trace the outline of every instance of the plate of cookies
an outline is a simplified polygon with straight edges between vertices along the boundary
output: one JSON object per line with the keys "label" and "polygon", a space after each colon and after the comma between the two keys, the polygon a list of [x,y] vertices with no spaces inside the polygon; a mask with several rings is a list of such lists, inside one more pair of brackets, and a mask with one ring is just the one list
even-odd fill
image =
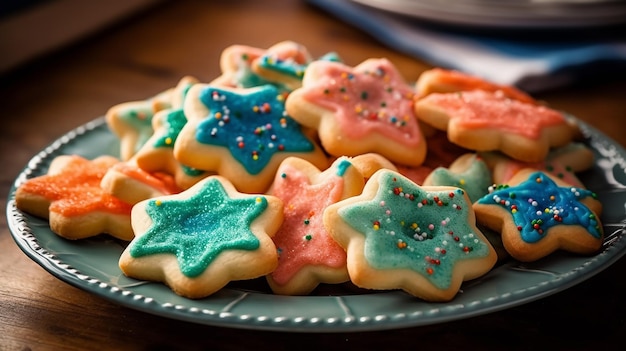
{"label": "plate of cookies", "polygon": [[415,83],[407,83],[390,60],[372,57],[353,67],[344,63],[336,52],[314,58],[302,44],[286,40],[266,49],[237,44],[221,52],[221,75],[208,83],[186,75],[175,86],[145,100],[122,102],[110,108],[103,116],[68,132],[32,158],[13,184],[7,207],[8,224],[15,241],[25,254],[60,280],[119,304],[153,314],[203,324],[238,328],[307,332],[379,330],[433,324],[475,316],[515,306],[562,291],[597,274],[626,254],[626,151],[597,130],[511,86],[503,86],[460,72],[436,68],[423,72]]}

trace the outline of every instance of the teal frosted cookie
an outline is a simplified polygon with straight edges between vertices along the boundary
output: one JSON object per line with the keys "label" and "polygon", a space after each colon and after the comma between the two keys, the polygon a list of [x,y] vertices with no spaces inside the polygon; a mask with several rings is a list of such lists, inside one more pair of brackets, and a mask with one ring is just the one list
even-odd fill
{"label": "teal frosted cookie", "polygon": [[[282,41],[269,48],[252,63],[252,69],[258,75],[275,84],[285,87],[290,91],[301,87],[304,74],[309,64],[315,60],[304,45],[291,41]],[[341,62],[340,57],[333,51],[322,56],[318,60],[326,61]]]}
{"label": "teal frosted cookie", "polygon": [[135,237],[121,255],[119,265],[125,275],[138,279],[163,282],[179,295],[191,298],[199,298],[211,295],[231,281],[256,278],[268,274],[274,270],[278,263],[277,250],[271,238],[282,223],[282,201],[272,196],[240,194],[227,180],[217,176],[210,176],[180,194],[154,198],[140,202],[132,208],[131,219]]}
{"label": "teal frosted cookie", "polygon": [[214,172],[227,178],[242,192],[264,192],[270,185],[278,167],[285,158],[292,156],[299,157],[310,162],[320,169],[325,169],[328,165],[327,157],[307,130],[286,114],[284,104],[284,94],[271,85],[246,89],[231,89],[198,84],[189,91],[184,109],[188,121],[181,131],[174,146],[174,156],[181,163],[200,170]]}
{"label": "teal frosted cookie", "polygon": [[477,201],[473,206],[479,223],[501,233],[503,245],[509,254],[514,258],[521,261],[534,261],[544,257],[557,250],[562,250],[582,254],[593,254],[602,246],[603,232],[599,217],[603,207],[594,193],[588,190],[574,187],[557,178],[542,172],[527,169],[518,172],[507,185],[498,185],[487,195]]}
{"label": "teal frosted cookie", "polygon": [[427,176],[423,183],[426,186],[452,186],[461,188],[466,191],[472,203],[488,193],[489,186],[493,184],[490,170],[484,160],[476,154],[466,154],[461,156],[448,167],[437,167]]}
{"label": "teal frosted cookie", "polygon": [[125,161],[133,157],[142,146],[151,136],[153,132],[152,125],[152,119],[155,113],[171,107],[171,99],[174,89],[171,88],[151,98],[145,100],[131,101],[114,105],[109,109],[105,115],[105,119],[109,128],[120,140],[120,158]]}
{"label": "teal frosted cookie", "polygon": [[335,240],[347,251],[348,269],[351,281],[359,287],[371,289],[401,289],[413,295],[429,301],[449,301],[456,295],[463,281],[476,278],[485,274],[494,266],[497,260],[496,252],[475,224],[474,211],[464,190],[453,187],[421,187],[396,172],[382,169],[376,172],[367,183],[361,195],[344,200],[328,207],[324,214],[324,223]]}

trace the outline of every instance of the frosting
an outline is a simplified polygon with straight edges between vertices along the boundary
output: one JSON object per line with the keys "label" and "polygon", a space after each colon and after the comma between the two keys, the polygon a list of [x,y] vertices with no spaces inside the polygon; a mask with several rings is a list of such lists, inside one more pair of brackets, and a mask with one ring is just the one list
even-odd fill
{"label": "frosting", "polygon": [[467,129],[475,129],[494,128],[533,139],[538,139],[543,128],[558,125],[565,125],[566,121],[562,114],[552,109],[507,98],[502,94],[493,93],[479,90],[473,91],[441,94],[433,93],[419,101],[426,101],[430,104],[434,104],[443,109],[450,115],[451,119],[450,123],[454,123],[458,126]]}
{"label": "frosting", "polygon": [[134,149],[139,150],[142,145],[149,139],[153,132],[152,125],[152,118],[155,112],[154,106],[151,102],[147,101],[139,104],[128,104],[117,110],[117,118],[126,125],[132,128],[137,134],[137,138]]}
{"label": "frosting", "polygon": [[155,199],[147,200],[145,210],[153,222],[144,234],[137,237],[130,245],[130,256],[137,257],[165,253],[176,255],[181,272],[188,277],[195,277],[201,274],[221,252],[228,250],[256,250],[261,244],[250,228],[251,223],[267,209],[267,199],[260,195],[241,198],[230,198],[218,178],[208,178],[189,199]]}
{"label": "frosting", "polygon": [[491,248],[474,225],[470,225],[471,204],[466,201],[462,189],[442,191],[427,191],[399,174],[391,171],[381,171],[377,193],[372,199],[345,206],[339,209],[338,213],[347,224],[365,236],[364,253],[368,264],[377,269],[410,269],[422,275],[435,286],[443,290],[450,286],[452,273],[456,263],[462,260],[489,257]]}
{"label": "frosting", "polygon": [[166,147],[173,148],[175,142],[180,132],[187,122],[187,119],[182,109],[176,109],[167,112],[163,115],[160,115],[162,126],[159,130],[158,136],[155,138],[154,147]]}
{"label": "frosting", "polygon": [[[303,48],[299,50],[293,48],[291,52],[282,53],[272,52],[271,49],[265,54],[260,57],[257,62],[258,66],[262,68],[278,72],[289,76],[301,80],[308,66],[312,61],[308,53]],[[322,61],[341,62],[341,59],[338,54],[334,52],[330,52],[317,59]]]}
{"label": "frosting", "polygon": [[439,68],[433,68],[421,74],[420,78],[416,84],[416,90],[422,94],[427,94],[439,90],[438,92],[445,92],[435,86],[442,85],[448,86],[443,90],[452,91],[484,90],[493,92],[500,91],[508,97],[528,103],[535,103],[534,99],[523,92],[511,86],[498,85],[475,76],[469,75],[458,71]]}
{"label": "frosting", "polygon": [[71,160],[60,172],[50,175],[45,175],[28,180],[20,186],[21,191],[41,196],[52,202],[48,210],[68,217],[79,216],[98,211],[114,214],[130,215],[131,205],[104,191],[100,186],[101,181],[108,169],[119,161],[112,159],[98,159],[90,161],[78,156],[70,156]]}
{"label": "frosting", "polygon": [[311,61],[310,55],[304,46],[301,45],[294,42],[286,41],[275,45],[267,50],[256,62],[259,67],[285,74],[294,78],[301,79],[304,74],[306,68]]}
{"label": "frosting", "polygon": [[467,169],[461,172],[455,172],[443,167],[436,168],[429,176],[429,185],[438,186],[452,186],[461,188],[467,192],[469,198],[472,203],[488,193],[489,186],[491,185],[491,173],[483,160],[474,156],[472,161],[469,165]]}
{"label": "frosting", "polygon": [[561,225],[575,225],[584,227],[594,238],[601,238],[602,234],[599,222],[594,213],[579,200],[589,197],[596,197],[595,193],[587,190],[574,187],[560,187],[550,178],[541,172],[534,172],[523,182],[518,185],[509,187],[505,185],[499,187],[490,194],[480,199],[477,203],[497,205],[507,209],[510,213],[523,241],[531,244],[539,241],[546,236],[551,228]]}
{"label": "frosting", "polygon": [[125,162],[114,165],[111,169],[121,173],[144,184],[148,185],[153,188],[164,194],[172,194],[180,192],[182,190],[177,186],[173,177],[165,173],[157,172],[150,173],[145,171],[133,164]]}
{"label": "frosting", "polygon": [[498,165],[498,168],[501,172],[501,177],[500,182],[504,183],[511,179],[516,173],[525,168],[532,168],[546,172],[560,179],[569,184],[581,188],[585,187],[577,177],[571,168],[562,164],[557,161],[548,161],[548,160],[536,163],[524,163],[513,160],[510,160]]}
{"label": "frosting", "polygon": [[[264,54],[265,50],[263,49],[241,45],[233,45],[223,51],[221,61],[222,76],[212,82],[211,85],[215,85],[238,88],[247,88],[259,86],[267,84],[274,84],[255,73],[252,69],[252,63]],[[275,84],[279,88],[283,89],[280,85]]]}
{"label": "frosting", "polygon": [[353,69],[341,63],[326,61],[315,61],[309,65],[309,70],[315,73],[307,74],[303,83],[304,97],[307,101],[323,107],[334,112],[334,117],[345,136],[354,140],[364,138],[373,133],[378,133],[395,141],[414,148],[424,142],[413,109],[413,91],[404,81],[393,65],[387,59],[369,59]]}
{"label": "frosting", "polygon": [[284,106],[284,95],[271,85],[248,89],[242,92],[231,91],[209,86],[202,90],[199,99],[210,111],[208,117],[199,122],[196,131],[196,139],[199,143],[226,147],[237,161],[251,174],[257,174],[262,171],[276,153],[289,152],[301,152],[306,153],[314,151],[314,144],[304,135],[300,125],[286,114]]}
{"label": "frosting", "polygon": [[284,204],[284,218],[283,223],[273,239],[279,253],[279,265],[271,275],[274,281],[279,284],[285,284],[306,265],[324,266],[334,268],[346,267],[346,253],[330,236],[324,226],[322,214],[325,208],[341,199],[345,180],[343,177],[347,168],[351,166],[350,162],[344,159],[336,162],[329,170],[321,182],[313,183],[306,174],[289,164],[282,164],[277,173],[274,184],[273,194],[282,200]]}

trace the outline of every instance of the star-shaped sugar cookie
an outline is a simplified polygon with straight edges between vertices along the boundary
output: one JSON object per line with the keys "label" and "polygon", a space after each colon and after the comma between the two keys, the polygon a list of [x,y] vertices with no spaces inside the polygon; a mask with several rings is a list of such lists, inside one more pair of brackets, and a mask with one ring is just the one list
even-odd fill
{"label": "star-shaped sugar cookie", "polygon": [[[253,61],[252,68],[258,75],[270,81],[285,87],[291,91],[298,88],[302,85],[302,80],[305,72],[309,64],[315,60],[304,45],[291,41],[284,41],[276,44],[267,49],[262,55]],[[341,60],[336,53],[331,52],[319,58],[318,60],[339,62]]]}
{"label": "star-shaped sugar cookie", "polygon": [[494,183],[499,184],[503,184],[508,183],[513,176],[522,169],[532,169],[550,174],[560,179],[573,186],[581,188],[585,187],[578,177],[576,173],[588,170],[594,163],[594,156],[592,150],[583,143],[573,142],[562,147],[551,149],[545,159],[539,162],[524,162],[513,159],[498,152],[481,152],[480,156],[487,163],[489,168],[492,169]]}
{"label": "star-shaped sugar cookie", "polygon": [[210,174],[210,172],[195,169],[180,163],[174,156],[174,146],[179,134],[188,121],[182,108],[159,111],[153,116],[153,125],[154,133],[146,142],[134,157],[136,164],[142,169],[148,172],[163,172],[174,177],[176,184],[182,189],[186,189],[196,183]]}
{"label": "star-shaped sugar cookie", "polygon": [[302,87],[293,91],[287,99],[286,107],[289,114],[303,125],[317,130],[322,145],[327,152],[334,156],[353,156],[371,152],[380,154],[395,163],[413,166],[421,165],[426,155],[426,142],[413,110],[413,90],[403,79],[395,67],[386,59],[369,59],[353,68],[342,63],[329,61],[314,61],[308,67],[303,78]]}
{"label": "star-shaped sugar cookie", "polygon": [[544,159],[552,147],[558,147],[570,143],[579,131],[562,113],[547,107],[511,99],[500,93],[478,90],[452,93],[434,93],[420,99],[415,104],[415,112],[420,120],[438,129],[447,131],[448,140],[473,151],[489,151],[498,150],[515,159],[527,162],[538,162]]}
{"label": "star-shaped sugar cookie", "polygon": [[415,85],[416,94],[422,97],[432,93],[445,93],[476,90],[482,90],[492,92],[500,92],[509,98],[532,104],[538,103],[532,97],[516,88],[508,85],[497,84],[486,80],[480,77],[454,70],[450,70],[436,67],[421,73]]}
{"label": "star-shaped sugar cookie", "polygon": [[152,118],[155,113],[163,109],[171,108],[171,99],[174,89],[171,88],[149,99],[120,103],[110,108],[105,115],[106,122],[110,129],[120,140],[120,156],[123,161],[129,160],[141,147],[152,134]]}
{"label": "star-shaped sugar cookie", "polygon": [[201,298],[213,294],[231,281],[249,279],[265,275],[274,270],[277,264],[277,252],[271,238],[282,222],[282,202],[277,198],[266,195],[251,195],[239,193],[226,179],[212,175],[179,194],[155,198],[143,201],[133,207],[132,223],[136,236],[121,255],[119,265],[125,275],[139,279],[163,282],[179,295],[191,298]]}
{"label": "star-shaped sugar cookie", "polygon": [[505,248],[513,258],[523,261],[534,261],[544,257],[555,251],[560,250],[583,254],[590,254],[595,252],[602,246],[603,232],[599,217],[602,207],[593,192],[568,185],[557,178],[551,178],[545,173],[527,169],[517,173],[511,180],[509,185],[497,186],[494,191],[477,201],[474,206],[478,222],[500,233]]}
{"label": "star-shaped sugar cookie", "polygon": [[439,167],[434,169],[424,180],[423,185],[430,186],[452,186],[464,189],[472,203],[488,193],[489,186],[493,184],[492,180],[491,173],[486,163],[482,158],[475,154],[470,153],[461,156],[448,167]]}
{"label": "star-shaped sugar cookie", "polygon": [[263,55],[266,50],[259,48],[243,45],[231,45],[222,51],[220,58],[220,67],[222,74],[217,78],[209,83],[214,86],[237,88],[249,88],[272,83],[263,78],[253,71],[252,66],[253,62]]}
{"label": "star-shaped sugar cookie", "polygon": [[384,169],[375,173],[366,184],[362,194],[339,202],[328,207],[324,214],[324,222],[334,239],[347,250],[348,269],[351,280],[358,286],[370,289],[401,289],[413,295],[429,301],[449,301],[457,294],[463,281],[476,278],[488,272],[495,265],[497,258],[496,252],[475,224],[475,219],[469,199],[462,189],[453,187],[421,187],[396,172]]}
{"label": "star-shaped sugar cookie", "polygon": [[349,280],[346,265],[346,252],[329,235],[323,224],[323,213],[326,207],[345,198],[360,194],[364,184],[364,177],[348,158],[344,157],[337,160],[323,172],[308,162],[298,158],[291,157],[283,161],[277,172],[270,193],[284,201],[284,218],[283,223],[273,239],[279,254],[279,266],[266,278],[274,293],[289,295],[304,295],[309,293],[321,283],[341,283]]}
{"label": "star-shaped sugar cookie", "polygon": [[102,179],[100,185],[104,191],[130,204],[135,204],[146,199],[158,196],[173,194],[178,193],[183,190],[177,185],[173,176],[169,174],[157,171],[153,172],[149,172],[139,167],[136,163],[133,157],[130,160],[118,163],[109,168]]}
{"label": "star-shaped sugar cookie", "polygon": [[120,161],[112,156],[103,156],[90,160],[77,155],[62,155],[55,158],[51,164],[47,174],[27,180],[18,187],[15,194],[16,207],[23,211],[40,217],[49,219],[51,230],[60,236],[70,239],[80,239],[94,236],[105,233],[123,240],[129,240],[133,238],[130,222],[131,205],[106,192],[100,187],[100,183],[106,172]]}
{"label": "star-shaped sugar cookie", "polygon": [[298,123],[285,113],[284,102],[284,95],[273,86],[269,85],[246,89],[228,89],[199,84],[190,90],[184,111],[188,121],[181,131],[174,146],[174,156],[181,163],[200,170],[215,172],[229,179],[242,192],[265,192],[270,185],[280,163],[286,158],[292,156],[300,157],[312,163],[319,168],[326,168],[329,160],[314,140]]}

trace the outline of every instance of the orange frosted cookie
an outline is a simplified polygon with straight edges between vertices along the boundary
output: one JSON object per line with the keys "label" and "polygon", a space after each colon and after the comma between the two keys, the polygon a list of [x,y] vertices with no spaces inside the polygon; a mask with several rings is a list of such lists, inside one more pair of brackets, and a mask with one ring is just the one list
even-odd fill
{"label": "orange frosted cookie", "polygon": [[305,159],[321,169],[326,168],[328,164],[327,157],[317,143],[302,126],[285,113],[284,104],[284,95],[271,85],[245,89],[219,88],[208,85],[198,84],[189,91],[184,109],[188,121],[182,129],[174,146],[174,156],[181,163],[200,170],[214,172],[227,178],[242,192],[265,192],[272,182],[277,168],[285,158],[293,156]]}
{"label": "orange frosted cookie", "polygon": [[217,176],[210,176],[181,193],[142,201],[132,208],[132,225],[136,235],[121,255],[118,265],[125,275],[139,279],[162,282],[169,286],[175,293],[190,298],[201,298],[213,294],[231,281],[256,278],[271,273],[278,264],[277,252],[271,238],[282,223],[282,202],[276,197],[264,195],[252,195],[240,193],[224,178]]}
{"label": "orange frosted cookie", "polygon": [[109,156],[102,156],[90,161],[78,155],[63,155],[55,158],[50,166],[47,174],[27,180],[18,187],[15,194],[16,207],[23,211],[49,220],[51,230],[58,235],[68,239],[80,239],[95,236],[102,233],[106,233],[123,240],[129,240],[133,238],[133,234],[130,224],[131,205],[104,191],[99,185],[107,170],[119,162],[116,158]]}
{"label": "orange frosted cookie", "polygon": [[446,93],[434,93],[418,100],[415,105],[415,112],[420,120],[438,129],[447,131],[448,140],[465,148],[477,151],[485,151],[498,150],[515,159],[527,162],[539,162],[546,157],[551,147],[558,147],[570,143],[577,133],[577,128],[561,113],[546,107],[522,102],[508,98],[502,94],[477,90],[468,92]]}
{"label": "orange frosted cookie", "polygon": [[277,269],[267,276],[267,280],[274,294],[301,295],[308,294],[321,283],[341,283],[349,280],[346,265],[346,252],[330,236],[324,227],[323,220],[323,212],[326,207],[348,197],[360,194],[364,184],[364,177],[352,164],[347,157],[338,158],[328,169],[323,172],[308,162],[298,158],[289,158],[283,161],[277,172],[270,194],[280,198],[284,205],[284,221],[273,239],[279,254],[279,263]]}
{"label": "orange frosted cookie", "polygon": [[433,68],[421,73],[415,85],[416,92],[418,96],[422,97],[432,93],[444,93],[475,90],[482,90],[492,92],[500,92],[509,98],[528,103],[536,103],[536,101],[529,95],[511,86],[495,84],[479,77],[467,74],[459,71],[440,68]]}
{"label": "orange frosted cookie", "polygon": [[475,219],[470,201],[462,189],[451,187],[421,187],[396,172],[380,169],[367,183],[361,195],[349,198],[329,206],[324,213],[324,224],[338,243],[347,250],[347,261],[350,279],[357,286],[369,289],[402,289],[410,294],[429,301],[449,301],[457,294],[463,281],[476,278],[488,272],[497,262],[496,252],[475,224]]}
{"label": "orange frosted cookie", "polygon": [[478,223],[501,233],[502,242],[507,252],[514,258],[521,261],[534,261],[544,257],[558,250],[562,250],[580,254],[591,254],[597,252],[603,241],[603,230],[600,221],[602,206],[593,192],[566,184],[557,178],[552,178],[545,173],[527,169],[517,173],[508,184],[495,187],[491,193],[478,200],[473,206]]}
{"label": "orange frosted cookie", "polygon": [[413,90],[403,79],[392,63],[385,59],[369,59],[353,68],[339,62],[315,61],[308,66],[303,79],[302,87],[292,92],[287,99],[286,107],[289,114],[303,125],[317,130],[323,148],[333,156],[354,156],[365,153],[378,153],[393,162],[408,165],[420,165],[424,160],[426,153],[426,142],[413,110]]}

